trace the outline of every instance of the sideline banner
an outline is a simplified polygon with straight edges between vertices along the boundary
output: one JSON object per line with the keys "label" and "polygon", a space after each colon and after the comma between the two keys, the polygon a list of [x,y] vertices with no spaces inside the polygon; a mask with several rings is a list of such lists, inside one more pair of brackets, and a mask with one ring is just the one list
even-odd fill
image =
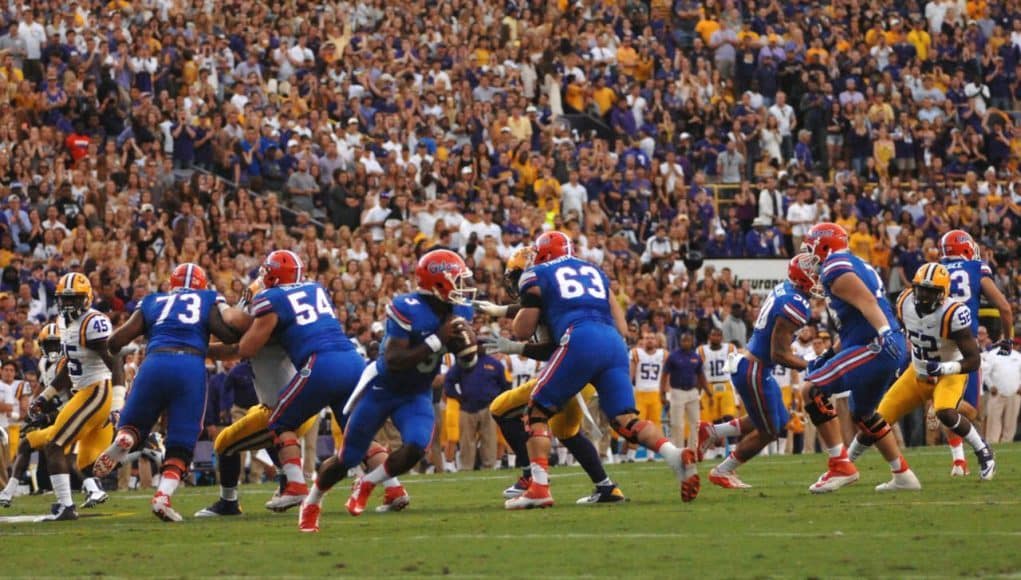
{"label": "sideline banner", "polygon": [[724,268],[729,268],[732,272],[739,286],[743,281],[749,281],[750,289],[753,294],[764,295],[769,293],[775,285],[780,284],[786,279],[788,259],[731,259],[723,258],[721,259],[706,259],[703,265],[703,269],[707,266],[713,266],[718,274]]}

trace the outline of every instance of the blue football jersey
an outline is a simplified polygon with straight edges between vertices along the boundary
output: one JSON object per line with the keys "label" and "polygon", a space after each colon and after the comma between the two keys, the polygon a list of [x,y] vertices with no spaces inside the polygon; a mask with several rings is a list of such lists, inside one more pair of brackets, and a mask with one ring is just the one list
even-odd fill
{"label": "blue football jersey", "polygon": [[[376,384],[381,387],[404,391],[417,391],[431,389],[433,380],[439,372],[445,349],[441,350],[412,369],[403,371],[392,371],[387,367],[384,355],[389,339],[407,339],[411,347],[423,344],[426,338],[436,333],[444,321],[445,315],[434,311],[426,301],[426,296],[416,292],[395,296],[386,308],[385,334],[380,346],[380,354],[376,363],[378,375]],[[453,314],[469,321],[473,319],[473,308],[469,305],[454,305]]]}
{"label": "blue football jersey", "polygon": [[534,266],[522,274],[518,284],[521,296],[534,287],[538,287],[541,293],[543,321],[551,331],[554,341],[559,342],[562,336],[570,326],[585,322],[595,322],[611,326],[615,325],[609,302],[609,280],[605,273],[595,265],[574,257],[564,257]]}
{"label": "blue football jersey", "polygon": [[139,304],[137,308],[143,315],[148,351],[164,348],[188,348],[206,354],[209,340],[209,318],[211,310],[225,301],[217,292],[210,290],[177,289],[167,293],[156,293],[146,296]]}
{"label": "blue football jersey", "polygon": [[979,316],[980,302],[982,293],[981,282],[983,278],[992,277],[992,271],[983,260],[969,260],[944,258],[939,261],[948,269],[951,283],[949,297],[953,300],[965,303],[973,314],[972,321],[972,332],[977,334],[979,323]]}
{"label": "blue football jersey", "polygon": [[317,282],[302,282],[294,284],[278,286],[263,290],[255,298],[250,309],[252,316],[257,318],[271,312],[277,315],[278,319],[274,334],[287,353],[296,368],[300,368],[311,355],[320,352],[355,350],[353,343],[349,340],[335,314],[332,303],[325,289]]}
{"label": "blue football jersey", "polygon": [[832,295],[831,286],[843,274],[852,274],[858,277],[875,297],[891,329],[898,330],[902,328],[894,315],[892,306],[887,298],[884,285],[879,275],[873,267],[847,251],[832,253],[823,263],[821,269],[821,281],[824,289],[828,307],[836,322],[842,350],[850,346],[859,346],[867,344],[877,338],[877,332],[857,308]]}
{"label": "blue football jersey", "polygon": [[777,364],[772,360],[771,345],[772,333],[778,318],[783,317],[789,320],[799,328],[805,325],[811,317],[811,308],[807,297],[796,289],[789,281],[785,281],[782,285],[777,285],[761,304],[760,311],[755,323],[753,333],[748,345],[748,351],[760,361],[770,366]]}

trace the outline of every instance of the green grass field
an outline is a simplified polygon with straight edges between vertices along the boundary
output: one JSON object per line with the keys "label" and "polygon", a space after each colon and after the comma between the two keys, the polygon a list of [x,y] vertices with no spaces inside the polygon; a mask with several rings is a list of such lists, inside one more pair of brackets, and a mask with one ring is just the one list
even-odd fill
{"label": "green grass field", "polygon": [[[148,513],[148,495],[138,492],[113,493],[110,501],[72,523],[1,523],[3,576],[266,576],[606,577],[922,577],[1021,575],[1021,496],[1021,444],[998,448],[1000,470],[994,482],[979,483],[976,475],[950,480],[948,452],[943,448],[909,450],[908,457],[925,488],[919,493],[879,494],[871,488],[888,477],[887,467],[874,452],[861,461],[862,481],[833,495],[812,496],[806,490],[825,464],[822,455],[760,458],[741,469],[742,476],[754,489],[730,491],[708,485],[703,464],[703,491],[695,503],[682,504],[672,475],[663,464],[610,465],[609,470],[632,501],[616,506],[574,506],[573,501],[591,490],[586,477],[577,467],[554,469],[553,492],[559,503],[551,510],[505,513],[499,493],[514,479],[510,471],[404,478],[413,503],[405,513],[350,516],[342,509],[349,488],[342,483],[326,501],[321,534],[307,535],[296,532],[296,513],[274,514],[261,508],[272,488],[252,485],[242,489],[244,517],[165,524]],[[175,507],[188,516],[217,498],[216,487],[182,489],[175,498]],[[21,498],[2,517],[47,512],[52,496]]]}

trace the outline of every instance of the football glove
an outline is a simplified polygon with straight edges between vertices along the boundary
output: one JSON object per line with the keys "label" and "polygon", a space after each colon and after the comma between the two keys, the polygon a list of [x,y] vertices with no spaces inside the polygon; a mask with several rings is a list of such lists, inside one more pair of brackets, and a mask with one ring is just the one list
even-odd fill
{"label": "football glove", "polygon": [[480,300],[473,303],[475,309],[484,314],[498,318],[506,317],[508,310],[508,306],[504,305],[498,305],[488,301]]}
{"label": "football glove", "polygon": [[937,377],[942,376],[943,372],[943,368],[941,363],[937,361],[926,361],[926,367],[925,372],[927,376],[932,377]]}
{"label": "football glove", "polygon": [[892,329],[886,329],[879,337],[879,344],[888,357],[896,361],[900,361],[903,356],[904,352],[903,342]]}
{"label": "football glove", "polygon": [[524,353],[525,343],[510,340],[501,336],[489,336],[480,343],[484,348],[486,353],[520,354]]}

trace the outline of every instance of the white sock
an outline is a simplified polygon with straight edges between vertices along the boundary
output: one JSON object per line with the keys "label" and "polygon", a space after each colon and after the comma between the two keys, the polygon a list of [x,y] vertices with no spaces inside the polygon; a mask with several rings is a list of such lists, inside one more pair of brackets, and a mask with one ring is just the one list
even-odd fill
{"label": "white sock", "polygon": [[[963,444],[956,445],[951,445],[950,448],[953,460],[957,461],[961,461],[965,460],[965,454],[963,448]],[[973,429],[974,432],[974,426]]]}
{"label": "white sock", "polygon": [[180,482],[180,477],[176,471],[164,471],[159,484],[157,493],[161,493],[171,497],[176,490]]}
{"label": "white sock", "polygon": [[65,506],[73,506],[70,478],[70,474],[51,474],[50,478],[52,486],[58,502]]}
{"label": "white sock", "polygon": [[603,480],[594,484],[598,487],[608,487],[613,486],[615,485],[612,480],[608,477]]}
{"label": "white sock", "polygon": [[237,487],[225,487],[221,486],[220,490],[220,495],[221,499],[228,501],[238,501],[238,491]]}
{"label": "white sock", "polygon": [[289,483],[295,483],[304,484],[305,481],[299,458],[297,463],[292,460],[284,461],[283,470],[286,478]]}
{"label": "white sock", "polygon": [[718,465],[715,469],[718,473],[733,473],[743,462],[737,459],[735,454],[732,451],[723,462]]}
{"label": "white sock", "polygon": [[870,448],[871,446],[861,443],[858,437],[854,437],[849,448],[848,454],[850,461],[854,462]]}
{"label": "white sock", "polygon": [[11,497],[15,496],[19,483],[18,478],[12,476],[9,480],[6,486],[3,491],[3,493]]}
{"label": "white sock", "polygon": [[549,485],[549,477],[547,469],[545,467],[541,466],[534,462],[531,462],[531,470],[533,482],[539,485]]}
{"label": "white sock", "polygon": [[[987,445],[973,425],[969,431],[963,438],[977,452],[987,447]],[[958,448],[962,448],[963,446],[958,446]],[[963,448],[962,450],[962,459],[963,457]]]}
{"label": "white sock", "polygon": [[784,455],[786,451],[787,437],[779,437],[776,442],[776,449],[778,455]]}
{"label": "white sock", "polygon": [[381,464],[363,477],[362,480],[373,484],[378,485],[391,478],[391,476],[385,471],[385,464]]}
{"label": "white sock", "polygon": [[322,502],[325,496],[326,492],[321,490],[317,484],[313,484],[310,489],[305,502],[307,504],[321,505]]}
{"label": "white sock", "polygon": [[663,443],[657,452],[674,471],[679,480],[686,477],[683,463],[681,450],[671,442],[668,441]]}
{"label": "white sock", "polygon": [[839,443],[833,447],[828,448],[827,451],[830,458],[839,458],[843,454],[844,448],[843,444]]}
{"label": "white sock", "polygon": [[733,419],[724,423],[714,425],[713,430],[718,439],[723,439],[729,437],[740,436],[740,423],[738,419]]}
{"label": "white sock", "polygon": [[400,482],[396,477],[391,477],[383,482],[384,487],[389,489],[390,488],[394,488],[402,486]]}
{"label": "white sock", "polygon": [[636,457],[637,449],[629,449],[627,453],[627,459],[632,460],[636,459]]}
{"label": "white sock", "polygon": [[908,470],[908,465],[906,461],[903,457],[904,456],[900,456],[888,462],[891,469],[894,473],[901,473]]}
{"label": "white sock", "polygon": [[82,484],[85,491],[89,493],[89,494],[102,492],[98,484],[97,479],[93,477],[89,477],[84,479]]}

